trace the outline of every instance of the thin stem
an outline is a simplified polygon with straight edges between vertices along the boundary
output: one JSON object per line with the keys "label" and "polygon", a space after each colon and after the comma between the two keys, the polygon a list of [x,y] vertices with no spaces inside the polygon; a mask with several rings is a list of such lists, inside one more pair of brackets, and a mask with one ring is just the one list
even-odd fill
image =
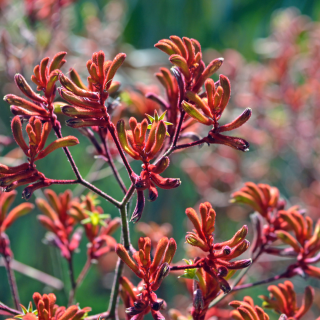
{"label": "thin stem", "polygon": [[12,270],[10,265],[11,261],[11,257],[9,256],[5,256],[4,258],[5,266],[7,273],[9,283],[12,297],[14,302],[15,308],[18,310],[20,310],[20,301],[17,286],[16,281],[13,270]]}
{"label": "thin stem", "polygon": [[174,151],[181,149],[183,149],[191,147],[198,145],[200,145],[204,143],[205,142],[204,139],[203,139],[190,143],[178,145],[174,147]]}
{"label": "thin stem", "polygon": [[[71,293],[75,291],[76,285],[74,274],[72,259],[72,255],[70,255],[70,259],[66,260],[68,261],[68,267],[70,279],[71,285],[71,290],[69,296],[70,297]],[[69,305],[72,304],[73,300],[73,298],[71,302],[70,303],[70,299],[69,300]]]}
{"label": "thin stem", "polygon": [[20,315],[21,313],[20,311],[13,309],[0,302],[0,310],[1,310],[13,315]]}
{"label": "thin stem", "polygon": [[91,184],[87,181],[83,179],[81,179],[80,184],[91,190],[105,199],[111,203],[118,208],[120,207],[120,203],[112,197],[108,195],[96,187]]}
{"label": "thin stem", "polygon": [[186,265],[178,266],[174,266],[170,267],[170,271],[175,271],[189,269],[198,268],[202,268],[202,265],[200,264],[194,264],[190,265]]}
{"label": "thin stem", "polygon": [[120,204],[121,207],[126,205],[128,203],[132,196],[135,190],[135,188],[133,184],[131,184],[131,185],[123,199],[121,203]]}
{"label": "thin stem", "polygon": [[242,270],[241,271],[235,279],[231,286],[231,291],[228,293],[222,293],[215,298],[209,305],[209,308],[213,307],[222,300],[230,293],[233,292],[233,291],[236,286],[250,269],[254,262],[256,262],[263,252],[264,250],[264,246],[261,246],[260,250],[257,253],[253,259],[252,257],[252,263],[246,268]]}
{"label": "thin stem", "polygon": [[[72,168],[78,180],[81,181],[82,179],[82,177],[79,171],[71,154],[68,148],[67,147],[63,147],[63,149],[69,161]],[[62,138],[62,135],[60,127],[53,125],[53,128],[58,138]]]}
{"label": "thin stem", "polygon": [[121,145],[115,132],[116,131],[115,128],[114,124],[109,120],[108,126],[108,130],[109,130],[115,144],[121,157],[124,164],[131,180],[133,183],[133,179],[132,175],[133,171],[122,149]]}
{"label": "thin stem", "polygon": [[116,310],[118,298],[118,296],[120,281],[119,281],[123,270],[124,264],[124,263],[119,257],[117,264],[116,271],[113,284],[112,289],[109,306],[108,311],[108,316],[106,319],[118,320],[118,316]]}
{"label": "thin stem", "polygon": [[178,140],[180,133],[182,125],[185,115],[185,111],[181,111],[179,122],[177,127],[175,131],[174,138],[172,143],[168,150],[163,154],[157,162],[159,161],[166,156],[168,156],[175,150],[176,144]]}
{"label": "thin stem", "polygon": [[[107,319],[111,319],[115,320],[119,318],[116,312],[116,308],[118,299],[119,285],[119,280],[121,276],[123,269],[124,265],[123,261],[119,257],[117,264],[116,271],[109,303],[108,314]],[[133,183],[127,192],[127,193],[123,199],[119,208],[122,222],[122,241],[124,246],[128,251],[130,248],[130,243],[129,228],[127,216],[127,204],[132,196],[135,190]]]}
{"label": "thin stem", "polygon": [[[81,184],[99,195],[117,207],[119,207],[119,202],[112,197],[103,192],[82,178],[82,177],[76,165],[68,148],[64,147],[63,149],[76,176],[79,184]],[[56,126],[53,126],[54,129],[58,138],[62,138],[62,136],[60,128]]]}
{"label": "thin stem", "polygon": [[71,290],[69,296],[69,300],[68,305],[71,305],[73,302],[77,288],[80,286],[89,270],[91,265],[91,259],[88,257],[86,262],[83,268],[76,281],[74,289]]}
{"label": "thin stem", "polygon": [[274,281],[287,277],[287,272],[285,272],[279,275],[274,276],[267,279],[252,283],[245,284],[237,286],[233,288],[233,291],[238,291],[244,289],[253,287],[259,285],[263,284],[267,284]]}
{"label": "thin stem", "polygon": [[124,194],[126,194],[127,190],[125,185],[114,163],[111,155],[109,149],[106,139],[103,136],[101,132],[100,133],[100,138],[104,146],[106,156],[106,160],[107,160],[118,183]]}
{"label": "thin stem", "polygon": [[80,181],[78,180],[63,180],[49,179],[51,184],[79,184]]}

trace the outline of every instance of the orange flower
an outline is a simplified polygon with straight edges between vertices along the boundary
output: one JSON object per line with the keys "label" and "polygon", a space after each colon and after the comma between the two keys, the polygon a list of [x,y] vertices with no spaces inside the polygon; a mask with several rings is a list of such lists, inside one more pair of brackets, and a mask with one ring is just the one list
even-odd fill
{"label": "orange flower", "polygon": [[[253,319],[260,320],[269,320],[269,316],[265,313],[263,309],[259,307],[254,305],[254,302],[252,298],[248,296],[245,296],[243,300],[244,301],[232,301],[232,302],[228,304],[236,309],[236,311],[231,311],[231,316],[236,320],[246,320],[250,319],[255,320]],[[278,320],[284,320],[281,316]]]}
{"label": "orange flower", "polygon": [[[164,236],[159,242],[156,249],[153,260],[152,261],[150,256],[151,248],[151,240],[147,236],[146,238],[140,237],[138,244],[139,248],[140,249],[133,254],[133,261],[132,259],[123,245],[119,244],[117,246],[116,252],[121,259],[139,278],[143,280],[143,289],[141,293],[134,302],[134,305],[126,309],[126,313],[131,316],[137,316],[130,319],[141,319],[140,317],[147,313],[151,310],[152,315],[154,319],[164,319],[159,310],[165,301],[159,300],[154,292],[159,288],[163,280],[168,274],[170,271],[170,264],[176,251],[177,247],[175,240],[172,237],[170,240]],[[132,289],[130,285],[128,286]]]}
{"label": "orange flower", "polygon": [[[36,310],[32,311],[32,303],[29,304],[28,309],[21,305],[24,314],[18,315],[14,317],[22,320],[80,320],[87,315],[87,313],[91,311],[91,307],[87,307],[80,309],[77,305],[73,305],[67,308],[59,306],[55,304],[56,300],[56,297],[53,293],[41,295],[38,293],[33,293],[33,299],[36,306]],[[16,320],[14,319],[6,319],[9,320]]]}
{"label": "orange flower", "polygon": [[59,79],[63,87],[58,89],[60,96],[70,104],[70,106],[64,106],[61,108],[62,112],[68,116],[74,118],[67,121],[67,125],[75,128],[93,126],[106,126],[109,115],[108,114],[104,103],[111,93],[119,88],[119,83],[113,80],[117,70],[124,62],[126,55],[123,53],[118,54],[113,61],[106,60],[103,51],[100,51],[93,54],[92,59],[87,62],[87,68],[90,75],[88,78],[88,87],[83,84],[78,74],[73,69],[71,75],[72,81],[60,72]]}
{"label": "orange flower", "polygon": [[79,143],[78,139],[76,137],[70,136],[58,139],[54,141],[45,148],[45,145],[51,129],[51,125],[50,122],[45,122],[42,126],[42,122],[37,118],[33,116],[30,118],[26,128],[29,140],[29,144],[26,143],[23,137],[21,120],[18,115],[12,119],[12,123],[11,125],[14,138],[16,142],[28,158],[29,163],[25,163],[15,167],[10,167],[0,164],[0,185],[5,192],[11,191],[19,186],[35,182],[39,180],[41,181],[30,186],[23,190],[23,196],[25,199],[29,199],[34,191],[40,188],[51,185],[50,179],[46,179],[46,177],[36,169],[34,162],[43,158],[52,152],[59,148],[73,146]]}
{"label": "orange flower", "polygon": [[293,284],[289,281],[285,281],[283,284],[281,283],[277,285],[270,285],[268,288],[269,293],[269,297],[265,296],[258,296],[264,300],[263,307],[271,309],[280,314],[282,313],[286,315],[288,320],[298,320],[302,318],[308,311],[311,307],[313,302],[314,296],[314,290],[310,285],[305,288],[304,298],[300,309],[297,305],[297,299]]}

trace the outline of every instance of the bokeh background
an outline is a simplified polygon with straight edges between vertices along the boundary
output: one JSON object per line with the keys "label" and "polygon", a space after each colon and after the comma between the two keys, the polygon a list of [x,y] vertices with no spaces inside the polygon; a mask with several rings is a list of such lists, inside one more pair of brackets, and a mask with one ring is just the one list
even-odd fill
{"label": "bokeh background", "polygon": [[[121,115],[127,117],[132,114],[152,113],[155,105],[144,100],[144,93],[151,90],[162,91],[154,76],[160,66],[170,67],[168,56],[153,47],[158,41],[171,35],[185,36],[199,40],[204,50],[206,63],[221,55],[226,60],[220,71],[231,79],[232,98],[222,121],[233,119],[246,107],[253,108],[253,116],[245,127],[235,133],[251,142],[250,152],[242,153],[224,146],[195,148],[172,156],[172,164],[166,173],[168,177],[180,177],[183,185],[172,191],[160,190],[158,201],[147,204],[142,222],[170,223],[172,235],[178,242],[177,261],[190,255],[184,244],[184,238],[187,227],[184,211],[188,207],[193,207],[203,200],[211,202],[218,213],[217,219],[216,238],[225,240],[245,223],[249,223],[249,209],[229,204],[230,194],[241,187],[245,181],[270,184],[279,188],[282,195],[290,204],[300,204],[315,219],[320,217],[319,153],[320,149],[319,127],[320,121],[320,2],[315,0],[279,1],[230,0],[220,1],[163,0],[159,1],[142,0],[80,1],[32,0],[18,1],[0,0],[0,90],[2,95],[13,93],[19,94],[13,80],[14,73],[20,72],[29,80],[33,69],[45,55],[52,57],[57,51],[68,51],[67,62],[63,69],[65,73],[72,66],[86,79],[86,62],[95,51],[103,50],[109,59],[119,52],[126,52],[127,58],[117,77],[122,83],[120,97],[123,107]],[[35,269],[25,269],[16,273],[22,303],[26,305],[31,299],[33,292],[55,292],[60,305],[66,304],[69,281],[66,264],[57,249],[44,244],[45,231],[36,219],[38,212],[36,208],[32,213],[18,220],[8,232],[16,260]],[[116,258],[114,254],[108,254],[93,266],[77,293],[77,300],[82,307],[91,306],[94,313],[105,311],[108,303]],[[82,174],[104,191],[120,200],[121,192],[104,161],[94,159],[92,147],[80,133],[64,126],[63,135],[77,135],[82,144],[72,148],[72,153]],[[11,116],[8,104],[0,100],[1,163],[11,164],[21,162],[23,157],[9,138]],[[165,299],[170,307],[185,308],[191,303],[183,282],[170,275],[159,291],[159,296]],[[63,153],[60,149],[38,164],[38,169],[49,177],[61,179],[73,179],[73,174]],[[286,262],[272,261],[262,258],[260,263],[250,272],[252,281],[264,278],[267,273],[276,274]],[[10,293],[4,268],[0,265],[0,301],[11,306]],[[79,252],[74,258],[76,275],[80,272],[86,258],[86,242],[84,238]],[[40,276],[36,270],[40,270],[54,277],[56,288],[39,281]],[[117,209],[101,200],[104,211],[114,217],[118,215]],[[266,292],[266,287],[259,287],[239,294],[251,294],[255,297]],[[136,244],[141,233],[130,223],[132,243]],[[302,293],[306,282],[301,279],[295,279],[296,290]],[[80,187],[74,187],[73,194],[79,197],[87,192]],[[117,158],[116,163],[128,186],[125,170]],[[53,186],[54,191],[63,192],[65,187]],[[140,163],[133,163],[133,167],[138,171]],[[313,281],[312,285],[317,289],[320,283]],[[315,298],[320,301],[320,291]],[[21,201],[18,195],[15,204]],[[40,190],[36,196],[43,196]]]}

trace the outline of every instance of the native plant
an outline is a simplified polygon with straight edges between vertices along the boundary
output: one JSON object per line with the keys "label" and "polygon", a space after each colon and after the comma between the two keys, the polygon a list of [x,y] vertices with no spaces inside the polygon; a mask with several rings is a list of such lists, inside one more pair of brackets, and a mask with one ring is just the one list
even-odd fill
{"label": "native plant", "polygon": [[[118,296],[126,307],[126,318],[138,320],[150,313],[154,319],[164,319],[166,304],[155,292],[170,273],[180,275],[191,293],[192,305],[189,313],[171,309],[169,313],[173,319],[207,319],[214,316],[226,319],[268,319],[268,315],[248,297],[229,304],[237,310],[231,312],[215,305],[237,290],[299,275],[320,278],[320,269],[314,265],[320,260],[320,223],[316,224],[297,207],[286,208],[277,188],[261,184],[248,183],[232,195],[233,202],[247,204],[257,212],[252,216],[254,239],[251,245],[247,239],[248,227],[244,224],[231,239],[219,243],[215,238],[216,219],[220,218],[209,202],[200,203],[199,214],[192,208],[186,208],[186,215],[194,227],[186,235],[186,243],[196,250],[195,257],[182,263],[173,260],[178,247],[175,240],[164,235],[155,241],[148,236],[139,238],[137,247],[131,243],[128,224],[142,220],[146,196],[149,201],[157,201],[159,192],[172,192],[184,182],[177,178],[166,177],[166,170],[170,165],[170,159],[175,152],[200,145],[223,145],[241,151],[247,151],[250,145],[246,140],[224,134],[245,124],[251,116],[251,109],[247,108],[234,120],[226,124],[220,124],[231,95],[230,80],[221,74],[216,82],[211,78],[219,69],[223,62],[222,58],[215,59],[206,65],[203,60],[201,46],[197,40],[172,36],[159,42],[154,46],[167,54],[173,66],[170,70],[162,67],[156,75],[167,95],[163,98],[154,92],[148,92],[145,96],[159,106],[152,114],[136,115],[143,118],[140,122],[134,117],[117,119],[114,114],[119,105],[118,94],[120,83],[114,79],[118,70],[125,62],[126,54],[121,53],[111,60],[106,59],[104,52],[95,52],[87,63],[88,78],[85,84],[76,70],[72,69],[66,74],[62,70],[67,52],[59,52],[52,59],[45,57],[35,68],[31,79],[36,88],[36,92],[21,74],[15,75],[15,81],[23,96],[8,94],[4,97],[14,116],[11,123],[13,138],[26,156],[25,163],[17,166],[0,165],[0,253],[5,259],[15,310],[0,303],[0,312],[23,319],[56,320],[83,319],[91,309],[87,307],[80,309],[76,304],[76,292],[92,263],[107,252],[115,251],[119,258],[116,268],[108,310],[88,318],[118,319]],[[19,186],[24,186],[22,197],[29,201],[37,189],[44,189],[45,199],[37,198],[35,202],[42,213],[37,219],[50,232],[47,242],[59,249],[62,257],[68,262],[71,286],[68,308],[56,306],[56,295],[33,293],[35,310],[30,302],[28,309],[21,305],[11,265],[13,254],[5,231],[15,220],[33,209],[33,204],[23,203],[6,214]],[[96,155],[107,162],[123,193],[123,199],[115,199],[83,178],[72,155],[72,150],[80,141],[74,136],[63,136],[63,127],[57,116],[60,112],[69,118],[65,124],[81,133],[92,143]],[[311,307],[314,294],[312,288],[306,287],[304,303],[298,308],[292,282],[286,281],[278,286],[269,286],[270,297],[263,297],[263,306],[283,314],[280,319],[300,319]],[[290,263],[281,274],[256,282],[239,283],[251,266],[263,254],[291,257]],[[59,147],[63,149],[76,178],[72,180],[58,179],[39,171],[36,165],[52,152],[58,152]],[[88,241],[87,261],[78,277],[74,274],[72,261],[84,233]],[[81,185],[91,191],[79,200],[69,189],[59,195],[47,188],[55,184],[64,185]],[[98,205],[97,196],[119,209],[119,217],[112,218]],[[130,187],[125,184],[114,162],[118,155],[121,159],[130,181]],[[137,286],[122,273],[126,265],[141,282]],[[137,199],[129,222],[127,208],[135,193]],[[143,169],[139,172],[134,172],[131,161],[139,161]],[[121,229],[121,239],[115,239],[112,235],[117,228]],[[45,143],[54,132],[56,138],[51,144]],[[201,138],[199,127],[206,128],[206,134]],[[161,230],[160,226],[149,226]]]}

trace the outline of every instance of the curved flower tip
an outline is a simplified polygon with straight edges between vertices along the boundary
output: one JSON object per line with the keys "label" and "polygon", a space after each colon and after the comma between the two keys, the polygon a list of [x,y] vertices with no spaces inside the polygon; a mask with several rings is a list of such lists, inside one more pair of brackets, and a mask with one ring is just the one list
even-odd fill
{"label": "curved flower tip", "polygon": [[233,301],[228,304],[237,310],[231,312],[231,315],[233,319],[238,320],[257,319],[262,320],[269,320],[269,317],[262,308],[259,307],[254,305],[254,302],[252,298],[248,296],[244,297],[243,301]]}
{"label": "curved flower tip", "polygon": [[278,313],[282,313],[291,319],[295,319],[299,320],[306,314],[311,307],[314,299],[314,289],[308,285],[305,289],[304,298],[300,307],[298,307],[297,303],[297,299],[293,284],[289,281],[286,281],[277,285],[272,285],[268,287],[269,297],[265,296],[259,296],[263,301],[263,307],[265,308],[272,309]]}

